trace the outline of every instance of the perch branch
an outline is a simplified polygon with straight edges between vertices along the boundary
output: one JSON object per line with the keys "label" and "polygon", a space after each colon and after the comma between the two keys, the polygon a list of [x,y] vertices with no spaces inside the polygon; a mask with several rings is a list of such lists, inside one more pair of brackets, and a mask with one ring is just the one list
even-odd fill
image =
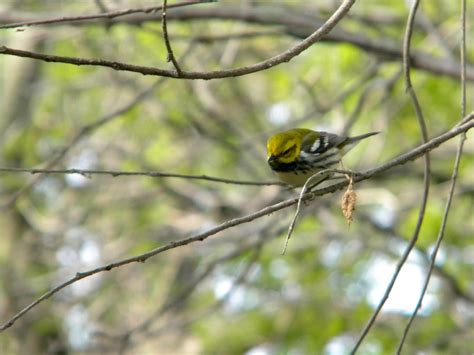
{"label": "perch branch", "polygon": [[[132,263],[139,262],[144,262],[148,259],[166,251],[199,241],[202,241],[220,232],[239,225],[250,222],[254,220],[298,203],[300,197],[287,200],[264,208],[251,214],[229,220],[215,227],[201,233],[180,240],[174,241],[145,253],[132,257],[124,259],[84,272],[79,272],[73,277],[50,290],[24,308],[4,323],[0,328],[0,333],[13,326],[15,322],[38,305],[66,287],[87,277]],[[415,159],[434,149],[438,146],[452,138],[474,127],[474,111],[466,117],[467,121],[464,125],[458,125],[449,131],[442,134],[426,143],[415,148],[399,156],[380,166],[358,174],[353,172],[354,182],[365,180]],[[301,200],[308,200],[315,197],[335,192],[347,186],[348,182],[344,181],[312,192],[306,193]]]}

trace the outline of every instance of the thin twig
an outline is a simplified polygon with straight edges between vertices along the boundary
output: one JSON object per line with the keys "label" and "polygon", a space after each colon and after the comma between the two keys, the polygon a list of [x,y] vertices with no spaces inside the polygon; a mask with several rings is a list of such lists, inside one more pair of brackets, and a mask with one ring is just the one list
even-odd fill
{"label": "thin twig", "polygon": [[[168,12],[167,20],[180,21],[207,20],[217,20],[221,19],[238,21],[242,21],[270,26],[282,26],[286,34],[298,38],[305,38],[313,32],[315,26],[321,22],[319,18],[301,14],[289,13],[287,8],[283,9],[275,9],[273,5],[270,12],[268,6],[256,6],[246,7],[225,5],[227,6],[210,6],[206,7],[188,6]],[[357,34],[352,31],[350,33],[340,29],[326,34],[322,40],[340,43],[349,43],[364,51],[380,56],[388,60],[397,60],[402,57],[402,50],[398,43],[382,38],[367,37],[363,34]],[[434,56],[428,53],[419,51],[410,54],[412,67],[427,71],[432,74],[445,75],[455,78],[459,78],[459,65],[451,60]],[[113,19],[106,22],[112,24],[118,23],[139,26],[147,22],[161,21],[161,11],[160,16],[142,15],[135,15],[134,17],[124,18],[120,21]],[[474,69],[473,65],[468,65],[466,75],[467,80],[474,81]],[[89,25],[94,22],[87,21],[72,22],[70,25]],[[110,62],[109,66],[113,68],[114,63]],[[0,13],[0,22],[3,20]]]}
{"label": "thin twig", "polygon": [[426,293],[427,289],[433,270],[435,264],[438,251],[443,240],[448,217],[454,193],[460,162],[462,155],[464,143],[466,136],[464,132],[460,136],[460,142],[457,150],[451,181],[450,188],[441,224],[436,243],[433,251],[431,255],[429,269],[424,282],[422,290],[415,308],[405,329],[397,350],[397,354],[401,354],[402,349],[411,326],[419,310],[421,309],[423,300]]}
{"label": "thin twig", "polygon": [[287,249],[289,240],[293,232],[297,219],[299,215],[302,201],[304,196],[308,189],[308,187],[312,187],[311,184],[314,180],[316,178],[328,173],[328,174],[336,172],[342,174],[346,174],[349,172],[345,170],[335,169],[325,169],[314,174],[309,178],[308,178],[303,187],[300,193],[298,200],[296,211],[291,223],[290,223],[283,250],[282,249],[281,255],[284,255]]}
{"label": "thin twig", "polygon": [[[428,152],[424,156],[424,168],[423,191],[420,208],[415,229],[408,245],[397,265],[395,270],[381,300],[377,306],[373,314],[364,328],[353,349],[351,354],[355,354],[362,342],[369,332],[390,294],[401,270],[417,241],[424,218],[428,199],[430,182],[430,160]],[[410,50],[411,40],[416,12],[419,5],[419,0],[413,0],[409,13],[406,28],[403,45],[403,68],[405,79],[406,90],[412,100],[415,110],[417,119],[421,130],[422,142],[426,143],[428,140],[427,128],[421,107],[411,81],[410,70]]]}
{"label": "thin twig", "polygon": [[466,8],[466,0],[461,0],[461,46],[460,50],[461,64],[461,71],[460,75],[461,79],[461,117],[463,118],[466,113],[466,87],[467,75],[466,77],[467,71],[467,50],[466,45],[467,47],[466,29],[467,25],[466,24],[467,21],[466,16],[467,9]]}
{"label": "thin twig", "polygon": [[171,173],[158,172],[134,171],[97,170],[89,169],[78,169],[74,168],[64,169],[43,169],[27,168],[5,167],[0,167],[0,173],[19,173],[42,174],[77,174],[85,177],[89,177],[92,175],[110,175],[114,177],[125,176],[143,176],[157,178],[177,178],[191,180],[201,180],[221,183],[239,185],[262,186],[275,185],[286,186],[286,184],[281,182],[268,182],[246,181],[222,178],[203,175],[194,175]]}
{"label": "thin twig", "polygon": [[[127,15],[138,13],[143,13],[148,14],[162,10],[163,6],[151,6],[149,7],[128,9],[109,12],[104,12],[99,14],[76,16],[68,16],[57,18],[19,22],[0,25],[0,29],[8,29],[22,27],[27,27],[39,25],[75,22],[99,19],[104,19],[108,20]],[[196,0],[194,1],[188,1],[169,5],[168,8],[175,8],[197,4],[203,3],[211,1],[201,0]]]}
{"label": "thin twig", "polygon": [[[301,198],[293,198],[267,207],[245,216],[229,220],[215,227],[201,233],[180,240],[174,241],[145,253],[132,257],[120,260],[98,268],[84,272],[79,272],[72,278],[60,284],[47,292],[13,316],[0,327],[0,333],[9,328],[19,319],[39,304],[48,299],[61,290],[74,283],[87,277],[135,262],[144,262],[148,259],[163,252],[199,241],[202,241],[220,232],[239,225],[250,222],[254,220],[298,203]],[[474,127],[474,121],[469,120],[465,125],[457,126],[424,144],[417,147],[401,155],[378,167],[354,175],[354,182],[356,182],[368,179],[375,175],[380,174],[386,171],[415,159],[434,149],[438,146],[452,138]],[[348,182],[344,181],[336,184],[307,193],[303,196],[302,200],[307,200],[337,191],[347,186]],[[468,117],[474,117],[473,111]]]}
{"label": "thin twig", "polygon": [[175,68],[178,75],[179,76],[181,76],[182,72],[182,71],[174,55],[168,35],[166,15],[167,15],[167,0],[163,0],[162,11],[162,28],[164,40],[166,46],[167,52],[167,62],[171,61]]}
{"label": "thin twig", "polygon": [[465,124],[472,120],[474,120],[474,111],[472,112],[468,115],[466,116],[462,119],[460,121],[457,125],[458,126],[464,125]]}
{"label": "thin twig", "polygon": [[[437,255],[442,241],[443,241],[447,221],[453,198],[461,159],[463,151],[464,143],[467,135],[464,133],[460,135],[460,140],[457,151],[451,179],[450,188],[444,212],[435,247],[432,253],[428,272],[425,279],[420,296],[413,312],[405,328],[396,353],[400,355],[412,324],[422,306],[422,303],[428,287],[435,264]],[[466,0],[461,0],[461,48],[460,52],[461,62],[461,117],[464,117],[466,108],[466,83],[465,79],[466,61]]]}
{"label": "thin twig", "polygon": [[[434,269],[439,277],[447,284],[450,290],[455,296],[464,301],[474,305],[474,294],[469,293],[461,284],[460,280],[457,279],[454,274],[449,272],[440,265],[435,264]],[[388,238],[392,238],[398,242],[404,243],[407,241],[400,235],[400,231],[392,226],[381,225],[368,215],[369,214],[360,213],[359,218],[365,222],[370,224],[371,227],[385,234]],[[415,245],[415,249],[423,259],[423,261],[428,267],[430,260],[430,255],[426,248],[421,247],[419,244]],[[397,253],[391,251],[391,254],[398,257]]]}
{"label": "thin twig", "polygon": [[275,56],[261,62],[238,68],[221,70],[206,72],[198,72],[182,71],[180,76],[175,70],[167,70],[151,67],[147,67],[99,59],[87,59],[83,58],[48,55],[0,46],[0,54],[9,55],[13,55],[51,62],[56,62],[77,65],[108,67],[117,70],[135,72],[145,75],[151,75],[175,78],[180,79],[203,79],[208,80],[221,78],[242,76],[271,68],[278,65],[289,61],[300,54],[329,33],[348,12],[356,0],[345,0],[323,25],[306,38],[293,47]]}

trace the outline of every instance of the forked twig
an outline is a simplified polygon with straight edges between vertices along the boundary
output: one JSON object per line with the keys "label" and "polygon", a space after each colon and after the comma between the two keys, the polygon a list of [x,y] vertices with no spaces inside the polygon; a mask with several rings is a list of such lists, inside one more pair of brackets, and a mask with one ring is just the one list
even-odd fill
{"label": "forked twig", "polygon": [[289,226],[288,231],[283,249],[281,255],[284,255],[287,249],[289,240],[292,234],[298,217],[300,213],[301,205],[303,198],[309,187],[313,187],[315,186],[310,184],[316,179],[314,178],[320,177],[325,174],[337,173],[346,174],[351,172],[345,170],[337,169],[325,169],[314,174],[306,181],[300,193],[295,214]]}

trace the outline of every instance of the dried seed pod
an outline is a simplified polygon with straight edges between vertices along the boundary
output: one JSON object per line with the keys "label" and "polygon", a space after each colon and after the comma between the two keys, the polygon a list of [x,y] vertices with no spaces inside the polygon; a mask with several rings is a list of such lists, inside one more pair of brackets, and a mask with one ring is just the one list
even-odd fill
{"label": "dried seed pod", "polygon": [[356,205],[357,197],[356,193],[353,189],[353,181],[352,176],[350,177],[346,175],[349,181],[349,184],[342,198],[341,205],[341,209],[344,216],[349,226],[352,223],[353,219],[353,215]]}

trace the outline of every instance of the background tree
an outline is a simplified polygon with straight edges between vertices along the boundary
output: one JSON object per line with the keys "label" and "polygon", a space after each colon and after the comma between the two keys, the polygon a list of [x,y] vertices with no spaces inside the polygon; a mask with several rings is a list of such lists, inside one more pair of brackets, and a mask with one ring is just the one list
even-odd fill
{"label": "background tree", "polygon": [[[27,353],[300,354],[393,353],[403,345],[406,352],[472,353],[473,299],[472,265],[474,145],[464,135],[474,124],[472,106],[474,74],[471,19],[474,9],[472,2],[445,0],[415,2],[385,1],[279,1],[165,2],[129,0],[41,1],[16,0],[0,4],[0,207],[0,280],[0,347],[5,354]],[[349,229],[340,209],[342,193],[349,183],[346,178],[301,197],[298,219],[285,255],[280,255],[299,200],[299,192],[277,184],[266,163],[265,141],[272,133],[292,127],[304,127],[354,135],[378,130],[382,133],[362,143],[344,159],[344,169],[351,169],[357,201],[354,219]],[[423,305],[410,329],[406,325],[423,299]],[[430,266],[434,271],[427,285]]]}

